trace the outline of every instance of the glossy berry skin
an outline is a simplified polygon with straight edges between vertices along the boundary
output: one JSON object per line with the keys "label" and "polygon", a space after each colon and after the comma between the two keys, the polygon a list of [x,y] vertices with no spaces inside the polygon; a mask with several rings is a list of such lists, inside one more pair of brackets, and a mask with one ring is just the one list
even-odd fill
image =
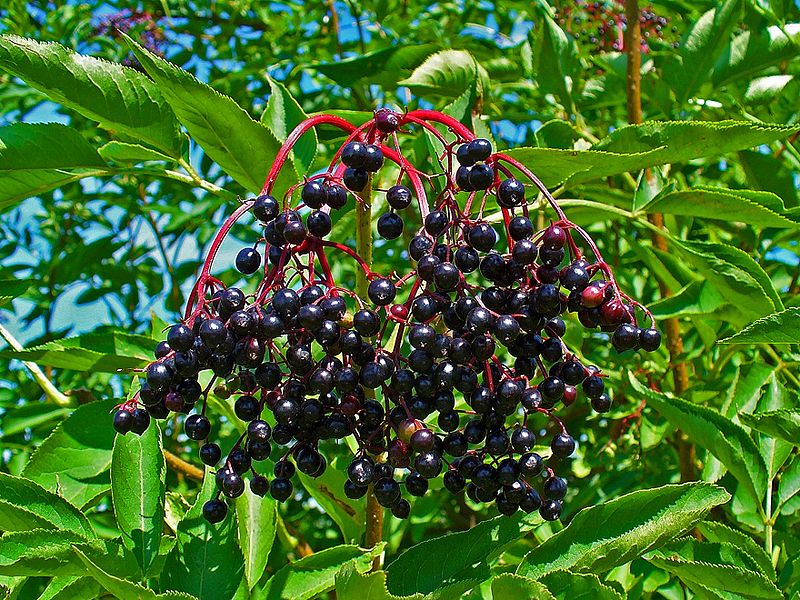
{"label": "glossy berry skin", "polygon": [[114,414],[113,422],[113,426],[117,433],[124,435],[130,431],[133,423],[133,416],[131,412],[122,408]]}
{"label": "glossy berry skin", "polygon": [[378,219],[377,226],[378,235],[386,239],[395,239],[401,235],[403,230],[403,220],[396,213],[390,212],[386,212]]}
{"label": "glossy berry skin", "polygon": [[369,181],[369,174],[365,169],[348,167],[345,171],[343,177],[343,182],[348,189],[357,193],[362,191],[367,185]]}
{"label": "glossy berry skin", "polygon": [[176,351],[183,352],[187,351],[192,348],[194,341],[194,333],[189,327],[182,323],[180,323],[172,326],[169,330],[167,338],[167,342],[170,348]]}
{"label": "glossy berry skin", "polygon": [[323,183],[317,180],[313,180],[306,183],[303,187],[301,193],[301,200],[309,207],[315,209],[321,208],[327,202],[327,190]]}
{"label": "glossy berry skin", "polygon": [[221,458],[221,448],[215,443],[207,443],[200,447],[199,453],[201,461],[208,466],[214,466],[218,464]]}
{"label": "glossy berry skin", "polygon": [[213,499],[206,502],[203,506],[203,518],[210,523],[215,524],[220,522],[225,519],[228,511],[227,506],[224,502],[218,499]]}
{"label": "glossy berry skin", "polygon": [[151,419],[149,414],[145,409],[137,408],[132,412],[131,431],[137,435],[141,435],[148,429]]}
{"label": "glossy berry skin", "polygon": [[469,186],[474,190],[484,190],[489,188],[493,183],[495,174],[493,169],[489,165],[481,163],[474,166],[471,169],[468,176]]}
{"label": "glossy berry skin", "polygon": [[479,161],[484,161],[489,158],[492,153],[492,146],[488,139],[481,138],[476,138],[467,144],[467,153],[472,164]]}
{"label": "glossy berry skin", "polygon": [[280,477],[275,477],[270,484],[270,494],[272,497],[280,502],[286,501],[293,492],[293,487],[291,481],[288,479]]}
{"label": "glossy berry skin", "polygon": [[392,209],[401,210],[407,208],[411,203],[413,197],[410,189],[403,185],[397,185],[393,186],[387,190],[386,196],[387,202]]}
{"label": "glossy berry skin", "polygon": [[207,438],[211,430],[211,424],[208,418],[202,415],[191,415],[186,419],[184,427],[187,437],[193,440],[201,440]]}
{"label": "glossy berry skin", "polygon": [[268,195],[263,195],[258,197],[257,197],[253,204],[252,210],[255,217],[264,224],[272,221],[277,217],[279,210],[279,205],[276,199]]}
{"label": "glossy berry skin", "polygon": [[510,178],[502,181],[498,187],[497,194],[498,204],[504,208],[511,208],[525,204],[525,189],[523,184],[514,178]]}
{"label": "glossy berry skin", "polygon": [[562,507],[560,500],[549,499],[545,499],[540,507],[539,512],[543,519],[549,521],[554,521],[559,519]]}
{"label": "glossy berry skin", "polygon": [[656,330],[651,328],[649,329],[642,329],[639,333],[639,343],[642,349],[648,352],[654,352],[661,346],[661,334]]}
{"label": "glossy berry skin", "polygon": [[332,226],[332,222],[330,217],[327,213],[320,211],[316,211],[308,215],[307,220],[308,233],[313,236],[319,238],[323,238],[331,232]]}
{"label": "glossy berry skin", "polygon": [[555,436],[551,442],[551,448],[553,455],[559,458],[565,458],[571,455],[575,450],[576,445],[574,439],[568,434],[564,433],[560,433]]}
{"label": "glossy berry skin", "polygon": [[357,141],[351,141],[344,145],[341,154],[341,161],[347,166],[353,168],[358,168],[363,166],[366,159],[366,145]]}
{"label": "glossy berry skin", "polygon": [[379,278],[372,281],[368,288],[368,296],[371,302],[378,306],[385,306],[391,303],[395,298],[397,290],[393,283],[389,279]]}

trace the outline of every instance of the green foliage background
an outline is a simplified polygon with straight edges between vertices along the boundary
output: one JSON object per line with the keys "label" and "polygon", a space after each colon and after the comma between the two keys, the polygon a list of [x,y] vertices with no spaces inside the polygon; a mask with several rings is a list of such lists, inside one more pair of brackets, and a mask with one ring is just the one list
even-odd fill
{"label": "green foliage background", "polygon": [[[800,8],[789,0],[666,1],[645,7],[669,19],[664,39],[648,38],[642,68],[643,125],[626,127],[625,54],[599,50],[562,6],[540,2],[251,2],[247,0],[79,3],[9,1],[0,8],[0,331],[7,344],[0,354],[0,585],[9,598],[315,598],[492,598],[783,598],[800,591],[800,461],[798,227]],[[363,550],[364,506],[340,496],[343,473],[330,468],[320,480],[303,479],[303,490],[285,507],[247,494],[236,501],[236,518],[212,529],[199,516],[213,478],[201,486],[176,459],[199,464],[178,423],[167,421],[140,438],[114,436],[108,414],[133,385],[128,371],[145,363],[164,325],[177,319],[205,247],[238,198],[257,191],[282,140],[304,116],[329,111],[363,122],[377,106],[437,108],[455,116],[532,168],[556,195],[570,217],[592,233],[623,287],[664,320],[677,317],[683,353],[617,357],[601,333],[569,342],[609,373],[615,401],[612,413],[599,417],[579,402],[564,414],[569,428],[584,432],[572,469],[563,525],[544,523],[536,516],[504,518],[441,492],[416,501],[410,522],[386,518],[383,547]],[[291,179],[324,167],[341,138],[321,129],[317,141],[306,139],[293,155]],[[374,260],[382,272],[403,261],[402,241],[376,244]],[[418,165],[430,160],[426,144],[410,142],[404,149]],[[333,234],[347,240],[355,222],[349,206]],[[352,265],[336,263],[337,280],[353,282]],[[677,365],[687,368],[689,388],[674,387]],[[231,245],[222,279],[233,284]],[[386,568],[369,573],[373,557],[382,552]],[[230,405],[216,398],[215,410],[231,415]],[[666,239],[666,251],[653,245],[655,231]],[[334,466],[347,452],[331,446]],[[654,214],[663,214],[665,230],[652,225]],[[249,239],[244,225],[233,236]]]}

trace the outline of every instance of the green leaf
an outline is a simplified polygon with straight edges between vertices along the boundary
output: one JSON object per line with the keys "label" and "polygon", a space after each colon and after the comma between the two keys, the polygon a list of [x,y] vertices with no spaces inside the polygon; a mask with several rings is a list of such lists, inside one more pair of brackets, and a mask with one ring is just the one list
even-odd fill
{"label": "green leaf", "polygon": [[697,528],[709,542],[725,542],[738,548],[754,561],[763,574],[772,580],[776,577],[775,569],[770,558],[761,546],[748,535],[740,531],[734,529],[720,522],[714,521],[705,521],[698,524]]}
{"label": "green leaf", "polygon": [[252,596],[253,600],[303,600],[315,597],[334,588],[336,574],[347,565],[351,565],[359,572],[367,572],[371,567],[373,558],[383,551],[383,543],[370,550],[363,549],[353,545],[340,545],[317,552],[281,568],[270,578],[264,588],[254,590]]}
{"label": "green leaf", "polygon": [[670,239],[670,244],[679,251],[682,258],[717,288],[729,303],[738,309],[741,318],[736,321],[755,318],[783,308],[780,298],[774,288],[771,280],[761,266],[747,253],[735,247],[720,243]]}
{"label": "green leaf", "polygon": [[101,588],[93,578],[85,576],[76,577],[72,576],[58,576],[53,578],[37,600],[96,600],[100,594]]}
{"label": "green leaf", "polygon": [[744,102],[750,105],[768,104],[783,95],[789,93],[788,88],[795,80],[794,76],[790,75],[769,75],[771,76],[760,77],[750,81],[744,94]]}
{"label": "green leaf", "polygon": [[778,487],[778,508],[782,507],[800,491],[800,454],[793,459],[793,461],[783,471],[780,475],[780,481]]}
{"label": "green leaf", "polygon": [[657,410],[674,426],[681,429],[685,433],[696,443],[709,451],[736,477],[740,484],[746,488],[755,502],[760,503],[764,496],[767,485],[767,468],[757,446],[743,428],[718,412],[705,406],[698,405],[654,391],[642,385],[635,377],[629,376],[630,381],[635,390],[647,399],[648,405]]}
{"label": "green leaf", "polygon": [[[260,121],[269,128],[279,141],[283,143],[295,127],[308,118],[300,105],[284,85],[271,77],[267,76],[271,92],[267,105],[261,117]],[[298,173],[304,173],[310,170],[317,150],[317,139],[316,132],[313,128],[302,136],[293,147],[293,152]]]}
{"label": "green leaf", "polygon": [[492,598],[496,600],[504,600],[510,598],[535,598],[543,600],[555,600],[555,596],[548,590],[547,586],[542,583],[517,575],[509,573],[505,573],[493,578],[491,585]]}
{"label": "green leaf", "polygon": [[738,21],[742,11],[742,0],[727,0],[715,8],[702,15],[692,26],[684,36],[680,46],[679,55],[664,67],[664,79],[675,92],[678,103],[682,105],[709,79],[712,68],[722,52],[730,37],[731,31]]}
{"label": "green leaf", "polygon": [[239,545],[244,556],[245,564],[245,576],[251,590],[262,576],[275,538],[277,523],[277,503],[270,497],[260,497],[252,493],[248,485],[243,495],[235,500],[235,505]]}
{"label": "green leaf", "polygon": [[[476,566],[481,564],[485,567],[488,560],[502,552],[507,546],[517,540],[539,520],[538,516],[518,515],[514,517],[499,516],[482,522],[466,531],[456,532],[436,538],[426,540],[406,550],[385,568],[388,573],[387,586],[390,592],[397,595],[407,595],[419,592],[424,594],[431,592],[441,586],[455,581],[474,579]],[[444,557],[448,560],[432,560],[431,557]]]}
{"label": "green leaf", "polygon": [[[185,71],[148,51],[129,37],[124,37],[136,57],[155,82],[179,119],[191,136],[220,167],[248,191],[254,193],[259,191],[280,148],[280,144],[268,128],[253,119],[229,97],[223,95]],[[287,188],[290,180],[297,178],[285,167],[279,180]]]}
{"label": "green leaf", "polygon": [[762,31],[745,31],[736,36],[715,65],[712,77],[713,84],[717,87],[727,84],[738,79],[750,78],[768,67],[796,57],[797,53],[796,43],[800,40],[800,23],[790,23],[782,27],[772,26]]}
{"label": "green leaf", "polygon": [[703,542],[690,538],[670,545],[651,554],[646,559],[654,565],[675,575],[689,585],[698,585],[737,594],[739,597],[770,600],[779,600],[784,597],[772,581],[756,569],[753,562],[746,553],[729,543]]}
{"label": "green leaf", "polygon": [[488,86],[488,75],[469,52],[462,50],[454,50],[450,49],[437,52],[429,57],[406,79],[400,81],[398,85],[406,86],[414,92],[421,94],[429,94],[453,98],[460,96],[477,81],[477,96],[483,96]]}
{"label": "green leaf", "polygon": [[16,407],[12,410],[3,415],[2,428],[2,437],[7,438],[23,432],[27,429],[37,429],[46,424],[69,414],[69,409],[53,405],[48,403],[41,402],[39,403],[31,403]]}
{"label": "green leaf", "polygon": [[[77,130],[59,123],[26,123],[18,122],[0,128],[0,172],[22,169],[57,169],[106,167],[105,163],[98,153]],[[2,43],[2,38],[0,38],[0,48]]]}
{"label": "green leaf", "polygon": [[568,108],[573,105],[572,96],[572,84],[576,70],[580,67],[577,59],[578,51],[575,40],[562,29],[549,15],[545,14],[540,21],[541,25],[532,29],[529,35],[532,40],[534,77],[542,92],[556,95],[561,104]]}
{"label": "green leaf", "polygon": [[118,401],[113,399],[87,404],[79,407],[56,428],[51,435],[40,444],[23,471],[23,475],[51,491],[57,491],[70,502],[81,507],[110,489],[109,469],[111,464],[114,430],[109,425],[112,411]]}
{"label": "green leaf", "polygon": [[800,343],[800,308],[795,307],[778,312],[756,320],[745,327],[739,332],[718,342],[720,344],[757,344],[762,343],[779,345]]}
{"label": "green leaf", "polygon": [[131,69],[99,59],[76,54],[55,43],[45,43],[10,35],[0,36],[0,68],[22,79],[31,86],[43,92],[55,101],[99,123],[103,128],[129,136],[135,140],[144,142],[175,158],[180,156],[181,142],[177,123],[173,114],[156,85],[143,74]]}
{"label": "green leaf", "polygon": [[73,552],[73,548],[78,547],[106,568],[118,574],[135,574],[135,566],[133,557],[126,553],[121,545],[113,541],[89,539],[75,532],[60,530],[35,529],[30,531],[18,532],[6,532],[0,539],[0,574],[28,576],[75,576],[85,574],[85,568]]}
{"label": "green leaf", "polygon": [[558,570],[545,575],[538,580],[559,600],[622,600],[622,596],[613,588],[602,583],[597,575]]}
{"label": "green leaf", "polygon": [[370,573],[366,570],[360,572],[355,564],[348,564],[336,574],[335,585],[337,600],[449,600],[453,598],[459,598],[466,592],[479,584],[481,580],[462,580],[449,585],[440,587],[428,594],[424,595],[420,593],[404,596],[398,596],[390,593],[386,587],[387,571],[378,571]]}
{"label": "green leaf", "polygon": [[343,494],[344,484],[347,478],[346,469],[340,458],[336,457],[328,469],[319,477],[311,477],[302,473],[298,473],[299,478],[306,490],[334,521],[341,531],[345,542],[352,543],[359,541],[363,536],[365,524],[364,518],[366,503],[366,499],[354,500],[346,498]]}
{"label": "green leaf", "polygon": [[[664,213],[731,222],[740,222],[762,227],[773,227],[796,228],[800,227],[800,223],[751,200],[733,190],[700,188],[677,191],[656,197],[645,209],[650,213]],[[782,206],[783,202],[778,196],[770,195]]]}
{"label": "green leaf", "polygon": [[0,357],[34,362],[40,365],[79,371],[97,371],[114,373],[121,369],[131,369],[144,366],[152,360],[152,350],[157,342],[149,337],[111,329],[52,341],[47,343],[20,351],[6,350],[0,353]]}
{"label": "green leaf", "polygon": [[96,534],[87,519],[77,508],[70,504],[63,498],[45,489],[30,479],[0,473],[0,499],[5,507],[0,513],[0,530],[9,531],[18,530],[17,514],[33,513],[41,521],[45,522],[45,528],[54,529],[78,533],[88,538],[94,538]]}
{"label": "green leaf", "polygon": [[754,414],[740,413],[739,416],[740,420],[748,426],[775,438],[779,438],[788,442],[797,444],[800,439],[800,410],[796,409],[781,409]]}
{"label": "green leaf", "polygon": [[105,160],[118,163],[136,163],[148,161],[174,161],[171,157],[141,145],[137,144],[115,141],[111,141],[100,147],[98,152]]}
{"label": "green leaf", "polygon": [[[0,212],[12,207],[19,201],[95,173],[91,170],[75,172],[71,169],[101,169],[107,166],[99,154],[75,129],[56,123],[15,123],[0,128]],[[2,55],[2,38],[0,38],[0,55]]]}
{"label": "green leaf", "polygon": [[15,279],[0,278],[0,307],[4,306],[10,303],[10,301],[24,294],[37,283],[32,279]]}
{"label": "green leaf", "polygon": [[153,422],[143,435],[128,434],[116,436],[112,453],[111,474],[112,496],[115,516],[122,536],[122,542],[134,555],[143,575],[147,574],[158,555],[163,529],[166,467],[161,447],[161,434],[157,423]]}
{"label": "green leaf", "polygon": [[217,524],[209,524],[202,515],[202,506],[216,494],[216,486],[213,475],[207,471],[205,475],[202,488],[196,499],[195,503],[178,525],[177,542],[167,557],[159,580],[161,589],[169,589],[187,593],[202,598],[217,598],[227,600],[233,597],[244,578],[244,560],[236,539],[237,533],[234,519],[228,518]]}
{"label": "green leaf", "polygon": [[658,547],[695,525],[715,506],[725,503],[731,498],[722,488],[706,483],[689,483],[678,485],[670,485],[633,492],[580,511],[566,528],[551,537],[527,554],[517,569],[518,574],[536,579],[548,573],[568,569],[578,572],[602,573]]}
{"label": "green leaf", "polygon": [[388,85],[395,85],[397,81],[409,75],[414,69],[439,48],[436,44],[417,44],[408,46],[396,45],[352,58],[329,63],[319,63],[310,66],[344,87],[351,87],[357,82],[368,76],[371,83],[384,83]]}
{"label": "green leaf", "polygon": [[[192,600],[197,598],[187,593],[171,591],[162,594],[158,594],[148,588],[133,582],[113,576],[102,569],[77,548],[73,548],[76,554],[84,564],[90,575],[108,592],[118,598],[125,599],[150,600]],[[217,598],[222,596],[208,596]]]}
{"label": "green leaf", "polygon": [[548,148],[520,148],[509,150],[508,154],[525,164],[533,166],[538,177],[549,187],[565,182],[570,185],[644,169],[664,164],[686,162],[692,159],[710,156],[718,156],[786,138],[799,129],[799,126],[759,124],[750,121],[682,121],[664,122],[656,121],[622,127],[614,131],[590,150],[568,150]]}
{"label": "green leaf", "polygon": [[675,294],[653,303],[648,307],[658,320],[681,316],[696,315],[712,315],[726,304],[724,296],[711,284],[706,281],[694,281],[683,288]]}

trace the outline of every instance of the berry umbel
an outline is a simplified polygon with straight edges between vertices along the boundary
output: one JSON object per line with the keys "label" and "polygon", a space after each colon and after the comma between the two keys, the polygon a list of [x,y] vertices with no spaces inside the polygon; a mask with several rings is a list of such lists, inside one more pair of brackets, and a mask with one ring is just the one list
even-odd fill
{"label": "berry umbel", "polygon": [[[276,158],[259,197],[245,201],[223,224],[211,246],[188,302],[183,321],[172,326],[156,350],[156,359],[143,372],[140,392],[116,411],[112,425],[121,434],[144,432],[151,420],[180,414],[186,436],[199,444],[200,461],[215,469],[218,494],[204,506],[203,515],[213,524],[227,517],[226,499],[242,495],[248,482],[252,493],[285,501],[293,496],[295,473],[317,478],[329,467],[324,448],[351,436],[355,448],[342,494],[349,499],[362,498],[372,486],[377,501],[401,519],[410,515],[409,498],[424,496],[440,476],[445,489],[480,503],[493,503],[502,514],[538,511],[545,520],[559,519],[569,482],[556,473],[576,450],[577,442],[558,414],[580,399],[600,414],[609,411],[612,403],[599,368],[587,365],[564,343],[569,312],[571,326],[607,332],[616,351],[656,350],[661,343],[650,312],[620,290],[612,272],[586,231],[570,221],[533,172],[452,118],[427,109],[400,113],[383,110],[359,128],[336,116],[316,116],[297,126]],[[411,222],[423,224],[408,237],[408,273],[379,273],[350,247],[327,237],[351,195],[370,186],[385,197],[386,212],[377,218],[377,235],[393,241]],[[308,130],[322,124],[341,128],[348,136],[329,168],[274,196],[274,183],[294,144]],[[219,249],[235,222],[251,213],[259,230],[234,259],[249,291],[227,286],[210,272]],[[433,174],[413,167],[402,151],[401,137],[427,134],[441,145]],[[207,400],[210,393],[230,403],[242,435],[224,452],[216,442],[218,430]],[[331,253],[352,261],[370,282],[363,298],[338,283],[329,265]],[[543,195],[555,219],[539,231],[528,200]],[[383,170],[392,183],[384,189],[378,183]],[[402,211],[418,211],[417,219],[405,218]]]}

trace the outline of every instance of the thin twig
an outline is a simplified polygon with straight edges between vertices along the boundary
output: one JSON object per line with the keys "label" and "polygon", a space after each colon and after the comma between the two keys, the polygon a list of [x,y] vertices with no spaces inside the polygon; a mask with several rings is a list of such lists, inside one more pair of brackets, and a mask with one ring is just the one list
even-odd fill
{"label": "thin twig", "polygon": [[[43,391],[48,399],[60,406],[72,406],[76,403],[68,396],[59,391],[49,379],[38,365],[32,362],[21,360],[22,364],[28,369],[34,379]],[[0,323],[0,336],[8,343],[10,347],[19,352],[24,350],[20,342]]]}
{"label": "thin twig", "polygon": [[198,467],[182,459],[168,450],[164,449],[162,451],[167,465],[173,470],[183,474],[191,479],[202,481],[204,476],[204,471]]}

